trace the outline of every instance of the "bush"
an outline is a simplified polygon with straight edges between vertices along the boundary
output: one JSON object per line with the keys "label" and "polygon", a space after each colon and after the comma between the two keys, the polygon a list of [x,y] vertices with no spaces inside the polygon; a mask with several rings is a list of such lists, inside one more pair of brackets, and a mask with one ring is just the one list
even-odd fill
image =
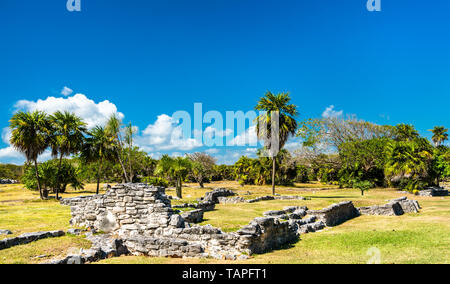
{"label": "bush", "polygon": [[[77,169],[67,160],[63,160],[61,166],[61,171],[60,176],[58,181],[58,170],[59,160],[51,160],[44,163],[38,164],[38,171],[41,183],[41,186],[44,190],[56,192],[56,190],[59,186],[59,192],[62,193],[66,192],[67,185],[71,185],[76,190],[85,188],[79,177]],[[28,164],[25,167],[25,172],[22,181],[27,189],[32,190],[37,190],[37,185],[36,174],[35,170],[34,165]]]}
{"label": "bush", "polygon": [[157,186],[166,187],[166,189],[169,185],[169,181],[166,180],[166,179],[158,177],[144,177],[142,180],[143,183],[146,183],[150,185]]}

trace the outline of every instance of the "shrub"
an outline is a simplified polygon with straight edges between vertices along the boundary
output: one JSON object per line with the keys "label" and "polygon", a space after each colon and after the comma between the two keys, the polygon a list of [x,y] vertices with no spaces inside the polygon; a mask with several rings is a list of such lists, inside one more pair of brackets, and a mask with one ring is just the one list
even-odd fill
{"label": "shrub", "polygon": [[167,187],[169,186],[169,182],[166,179],[158,177],[144,177],[142,180],[143,183],[146,183],[150,185],[157,186]]}

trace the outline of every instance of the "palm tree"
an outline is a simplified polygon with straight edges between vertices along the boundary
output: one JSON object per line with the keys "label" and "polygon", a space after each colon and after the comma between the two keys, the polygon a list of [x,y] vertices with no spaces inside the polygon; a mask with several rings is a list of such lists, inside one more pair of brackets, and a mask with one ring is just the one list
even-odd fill
{"label": "palm tree", "polygon": [[12,131],[10,142],[13,147],[24,154],[28,162],[34,162],[35,171],[40,198],[42,199],[46,198],[46,194],[41,187],[37,161],[38,157],[48,148],[49,144],[50,123],[48,117],[44,112],[36,111],[32,113],[20,111],[14,114],[10,121],[10,128]]}
{"label": "palm tree", "polygon": [[428,175],[429,165],[432,158],[432,150],[419,140],[417,141],[393,141],[387,144],[386,147],[387,162],[385,168],[385,174],[389,182],[396,179],[399,180],[403,178],[407,178],[410,180],[409,184],[415,184],[426,176]]}
{"label": "palm tree", "polygon": [[105,129],[107,134],[107,135],[113,137],[113,141],[114,141],[117,158],[121,166],[125,180],[128,184],[130,182],[126,169],[122,160],[123,150],[123,146],[121,132],[121,127],[122,123],[120,119],[114,114],[109,118]]}
{"label": "palm tree", "polygon": [[429,130],[433,133],[432,140],[435,144],[436,147],[440,146],[444,142],[448,140],[448,129],[442,126],[437,126],[433,128],[435,129]]}
{"label": "palm tree", "polygon": [[[275,95],[268,91],[259,101],[255,109],[261,111],[267,112],[257,117],[257,134],[259,139],[265,141],[265,147],[270,150],[273,162],[272,171],[272,191],[275,196],[275,190],[276,156],[286,143],[289,137],[295,135],[298,125],[295,118],[298,114],[296,105],[290,103],[291,99],[289,93],[282,93]],[[276,127],[271,125],[273,115],[278,115],[279,122],[278,123],[278,130],[277,137],[278,145],[272,145],[271,139],[272,137],[271,129]]]}
{"label": "palm tree", "polygon": [[96,126],[94,129],[89,132],[89,137],[87,137],[85,142],[81,151],[81,159],[85,162],[98,162],[97,179],[97,183],[96,194],[99,195],[100,183],[100,178],[101,180],[103,162],[113,160],[114,150],[113,139],[107,135],[107,133],[104,128],[100,126]]}
{"label": "palm tree", "polygon": [[182,198],[182,183],[185,178],[191,169],[192,167],[192,163],[188,157],[182,157],[172,158],[165,154],[160,160],[156,168],[156,174],[160,175],[163,174],[167,176],[171,179],[175,181],[176,187],[176,193],[178,198]]}
{"label": "palm tree", "polygon": [[52,150],[52,154],[55,158],[59,156],[58,172],[57,176],[56,197],[57,201],[59,198],[59,184],[62,161],[64,157],[77,153],[81,150],[84,140],[84,134],[87,130],[86,125],[81,118],[72,113],[58,111],[49,117],[52,129],[51,146]]}
{"label": "palm tree", "polygon": [[411,141],[419,137],[419,133],[418,132],[413,125],[405,124],[400,124],[396,126],[394,131],[395,131],[396,140],[399,141]]}
{"label": "palm tree", "polygon": [[132,163],[133,143],[133,136],[136,132],[135,129],[130,122],[125,128],[125,142],[127,146],[127,155],[129,171],[129,176],[130,182],[132,182],[134,177]]}

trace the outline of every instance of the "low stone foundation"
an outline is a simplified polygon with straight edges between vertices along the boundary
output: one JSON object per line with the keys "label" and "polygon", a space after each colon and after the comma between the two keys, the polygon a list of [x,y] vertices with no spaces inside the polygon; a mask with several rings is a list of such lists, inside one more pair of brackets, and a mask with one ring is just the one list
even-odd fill
{"label": "low stone foundation", "polygon": [[9,230],[0,229],[0,235],[9,235],[13,233]]}
{"label": "low stone foundation", "polygon": [[[170,206],[170,201],[165,194],[164,188],[158,187],[150,187],[144,184],[121,184],[113,187],[104,195],[100,195],[79,200],[71,200],[70,204],[75,204],[72,208],[72,214],[71,225],[89,228],[117,235],[132,254],[139,255],[185,257],[207,257],[231,259],[244,258],[248,255],[274,249],[280,245],[298,238],[297,228],[291,227],[289,222],[279,220],[275,218],[258,218],[250,223],[251,233],[245,230],[234,233],[224,233],[219,229],[209,226],[197,226],[191,227],[189,224],[202,214],[201,210],[182,213],[182,215],[177,214]],[[215,202],[219,196],[211,194],[204,202]],[[231,193],[220,189],[221,194],[230,194]]]}
{"label": "low stone foundation", "polygon": [[418,202],[413,200],[410,200],[406,197],[401,197],[401,198],[390,200],[387,204],[379,206],[379,205],[368,207],[361,207],[357,209],[363,215],[372,215],[395,216],[399,216],[405,213],[418,213],[420,209]]}
{"label": "low stone foundation", "polygon": [[323,221],[326,226],[336,226],[346,221],[359,216],[358,210],[356,209],[351,201],[347,201],[336,204],[331,205],[327,208],[320,210],[310,210],[307,212],[309,216],[310,215],[316,216],[318,220]]}
{"label": "low stone foundation", "polygon": [[17,237],[0,240],[0,250],[6,249],[14,246],[26,244],[39,240],[49,238],[59,237],[65,235],[64,231],[49,231],[47,232],[40,232],[26,233],[21,235]]}
{"label": "low stone foundation", "polygon": [[449,195],[449,191],[443,188],[437,187],[431,187],[424,190],[420,191],[419,191],[418,195],[421,196],[432,197],[443,196],[447,196]]}
{"label": "low stone foundation", "polygon": [[191,211],[189,211],[181,213],[182,218],[186,221],[184,222],[193,223],[199,223],[203,221],[204,214],[203,210],[199,209]]}
{"label": "low stone foundation", "polygon": [[[203,218],[203,210],[200,209],[179,214],[171,206],[170,201],[165,194],[165,188],[149,186],[144,184],[120,184],[113,187],[104,195],[93,196],[70,201],[72,214],[71,224],[75,226],[90,228],[97,231],[104,231],[106,239],[101,247],[94,245],[93,249],[78,254],[74,260],[72,255],[60,262],[67,263],[77,260],[84,262],[110,255],[128,254],[167,257],[208,257],[220,259],[244,259],[253,254],[267,252],[298,240],[301,234],[319,231],[328,226],[335,226],[359,215],[359,212],[350,201],[338,203],[322,210],[310,210],[306,207],[292,206],[286,207],[282,210],[265,212],[263,217],[256,218],[237,232],[226,233],[209,225],[205,226],[191,225]],[[403,198],[391,202],[408,211],[419,205]],[[209,202],[214,204],[227,196],[218,196],[210,193],[202,202]],[[220,189],[222,195],[231,193]],[[99,242],[94,235],[93,242]]]}

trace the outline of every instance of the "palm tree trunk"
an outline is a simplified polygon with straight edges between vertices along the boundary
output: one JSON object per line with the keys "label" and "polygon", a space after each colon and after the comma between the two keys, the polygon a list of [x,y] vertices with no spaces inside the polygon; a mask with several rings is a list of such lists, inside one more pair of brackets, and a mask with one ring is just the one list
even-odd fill
{"label": "palm tree trunk", "polygon": [[101,176],[102,164],[102,160],[104,159],[100,158],[99,166],[98,170],[97,179],[97,184],[96,193],[98,196],[99,192],[100,180]]}
{"label": "palm tree trunk", "polygon": [[274,195],[276,194],[275,189],[275,178],[276,164],[276,160],[274,156],[273,158],[273,162],[272,177],[272,194]]}
{"label": "palm tree trunk", "polygon": [[123,171],[125,177],[125,181],[128,183],[130,182],[128,178],[127,172],[120,156],[120,154],[121,153],[117,152],[118,159]]}
{"label": "palm tree trunk", "polygon": [[41,187],[40,180],[38,172],[38,168],[37,161],[35,158],[34,162],[35,172],[37,181],[38,189],[40,194],[40,198],[44,200],[43,195]]}
{"label": "palm tree trunk", "polygon": [[58,168],[57,182],[56,187],[56,200],[59,200],[59,192],[60,184],[61,170],[63,154],[61,152],[60,156]]}
{"label": "palm tree trunk", "polygon": [[178,198],[182,199],[182,182],[181,177],[177,177],[177,181],[176,192]]}

